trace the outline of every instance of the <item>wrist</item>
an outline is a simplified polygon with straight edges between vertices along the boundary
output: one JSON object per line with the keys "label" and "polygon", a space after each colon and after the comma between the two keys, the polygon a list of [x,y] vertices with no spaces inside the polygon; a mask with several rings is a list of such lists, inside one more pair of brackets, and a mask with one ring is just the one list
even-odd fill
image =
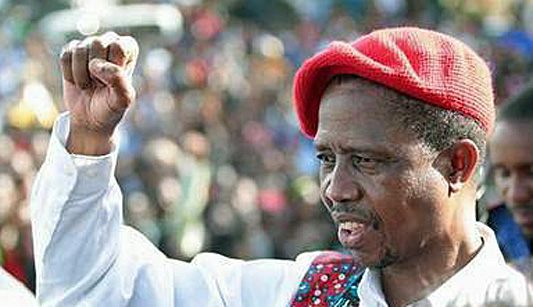
{"label": "wrist", "polygon": [[71,125],[70,131],[67,140],[66,148],[69,153],[73,154],[94,156],[103,155],[110,153],[113,147],[112,133],[103,133],[81,128]]}

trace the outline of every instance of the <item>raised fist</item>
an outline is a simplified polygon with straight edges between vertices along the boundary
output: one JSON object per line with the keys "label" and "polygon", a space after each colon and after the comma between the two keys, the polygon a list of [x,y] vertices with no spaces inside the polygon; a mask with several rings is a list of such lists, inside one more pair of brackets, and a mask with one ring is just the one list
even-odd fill
{"label": "raised fist", "polygon": [[139,50],[137,42],[130,36],[120,36],[113,32],[109,32],[101,36],[88,37],[82,41],[74,40],[65,46],[61,55],[61,68],[63,76],[63,97],[71,118],[71,130],[67,144],[67,148],[71,153],[88,154],[104,154],[109,151],[110,140],[115,128],[122,118],[126,109],[134,102],[135,92],[131,82],[133,70],[136,62]]}

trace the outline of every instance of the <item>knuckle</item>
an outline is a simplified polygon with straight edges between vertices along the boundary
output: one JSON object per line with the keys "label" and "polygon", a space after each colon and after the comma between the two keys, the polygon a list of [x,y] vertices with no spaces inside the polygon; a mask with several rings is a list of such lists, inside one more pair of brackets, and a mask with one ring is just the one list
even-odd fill
{"label": "knuckle", "polygon": [[60,61],[62,62],[66,62],[70,61],[70,60],[72,56],[72,51],[70,49],[66,48],[64,48],[61,52],[60,57]]}
{"label": "knuckle", "polygon": [[119,42],[121,41],[115,41],[111,43],[110,47],[114,56],[123,57],[126,55],[126,51],[124,46]]}
{"label": "knuckle", "polygon": [[106,53],[104,44],[100,39],[96,39],[92,41],[90,46],[89,47],[89,53],[91,58],[101,57],[105,57]]}
{"label": "knuckle", "polygon": [[84,55],[88,52],[87,51],[86,45],[82,44],[78,44],[75,48],[74,50],[74,54],[77,55]]}
{"label": "knuckle", "polygon": [[116,50],[120,50],[122,49],[122,45],[120,41],[118,40],[116,41],[114,41],[110,43],[110,47]]}
{"label": "knuckle", "polygon": [[63,54],[64,54],[69,51],[70,51],[70,43],[66,44],[62,46],[60,55],[63,56]]}
{"label": "knuckle", "polygon": [[78,45],[81,42],[78,40],[74,40],[72,41],[67,44],[65,49],[70,51],[72,53]]}
{"label": "knuckle", "polygon": [[110,31],[111,32],[107,32],[100,36],[99,38],[101,41],[104,48],[109,48],[109,47],[112,42],[117,40],[118,35],[114,32]]}
{"label": "knuckle", "polygon": [[105,48],[104,46],[104,42],[99,38],[94,38],[96,39],[92,40],[91,44],[91,48],[101,49]]}
{"label": "knuckle", "polygon": [[120,46],[119,42],[116,40],[109,43],[109,45],[110,48],[118,48],[116,47]]}

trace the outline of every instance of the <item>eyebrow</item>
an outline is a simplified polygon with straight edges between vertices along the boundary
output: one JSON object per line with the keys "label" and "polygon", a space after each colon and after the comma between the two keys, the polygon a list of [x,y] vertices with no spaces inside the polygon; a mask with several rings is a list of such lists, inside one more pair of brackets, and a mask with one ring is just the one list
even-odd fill
{"label": "eyebrow", "polygon": [[[344,145],[340,146],[335,146],[339,152],[344,153],[364,153],[383,156],[390,156],[390,151],[385,148],[382,148],[378,146],[359,146]],[[315,151],[319,152],[324,151],[331,150],[333,146],[329,146],[328,144],[319,141],[314,143]]]}

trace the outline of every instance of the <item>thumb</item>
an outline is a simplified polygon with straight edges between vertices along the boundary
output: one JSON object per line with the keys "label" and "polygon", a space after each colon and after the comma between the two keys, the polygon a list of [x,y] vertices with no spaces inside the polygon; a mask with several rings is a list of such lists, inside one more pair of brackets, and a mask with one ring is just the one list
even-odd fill
{"label": "thumb", "polygon": [[91,76],[96,78],[106,86],[112,89],[119,98],[124,101],[126,107],[133,100],[134,90],[131,84],[131,78],[128,77],[123,68],[115,64],[99,58],[94,58],[89,63],[89,69]]}

